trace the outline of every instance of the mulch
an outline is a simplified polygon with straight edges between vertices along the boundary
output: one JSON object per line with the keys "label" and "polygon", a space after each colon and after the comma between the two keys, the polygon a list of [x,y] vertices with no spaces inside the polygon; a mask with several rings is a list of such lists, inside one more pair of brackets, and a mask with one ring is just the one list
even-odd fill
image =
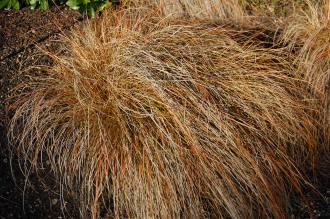
{"label": "mulch", "polygon": [[[62,33],[77,25],[81,24],[81,18],[78,12],[62,7],[52,7],[49,11],[31,10],[28,7],[21,10],[0,10],[0,219],[15,218],[53,218],[57,219],[64,218],[78,218],[79,216],[76,205],[77,201],[67,195],[63,206],[61,202],[62,193],[51,173],[47,172],[47,168],[44,172],[35,173],[31,172],[28,182],[22,173],[19,163],[19,158],[11,155],[8,149],[8,144],[6,136],[6,121],[9,118],[4,109],[5,100],[8,96],[10,92],[15,86],[24,80],[32,65],[38,64],[51,65],[51,61],[46,57],[37,52],[40,45],[54,51],[58,48],[56,39],[59,33]],[[309,200],[312,211],[312,216],[319,219],[326,219],[330,218],[330,187],[329,176],[317,177],[317,188],[321,194],[314,193],[311,189],[306,189],[305,194]],[[310,218],[307,207],[298,201],[292,200],[293,205],[292,214],[292,218]]]}

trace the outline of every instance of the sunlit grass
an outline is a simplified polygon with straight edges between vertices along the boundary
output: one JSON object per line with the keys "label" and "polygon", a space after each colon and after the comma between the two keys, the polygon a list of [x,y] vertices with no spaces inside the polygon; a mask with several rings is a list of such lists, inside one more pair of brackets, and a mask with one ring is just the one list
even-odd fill
{"label": "sunlit grass", "polygon": [[34,77],[34,81],[24,85],[23,92],[13,101],[12,108],[17,108],[11,123],[11,133],[16,142],[22,159],[28,161],[37,169],[44,157],[50,158],[52,170],[65,187],[78,192],[81,202],[80,209],[83,216],[97,218],[101,209],[106,208],[109,214],[117,218],[178,218],[182,216],[189,218],[202,218],[210,214],[219,217],[246,218],[285,217],[290,187],[299,192],[303,179],[296,168],[302,164],[312,164],[318,155],[316,122],[311,115],[318,114],[318,108],[313,106],[314,99],[305,89],[309,84],[296,75],[296,66],[287,54],[285,48],[264,48],[262,42],[255,37],[258,33],[247,33],[236,28],[220,25],[214,22],[183,19],[160,18],[151,13],[133,11],[112,12],[96,22],[92,22],[62,38],[65,55],[49,54],[55,65],[46,68],[45,75]]}

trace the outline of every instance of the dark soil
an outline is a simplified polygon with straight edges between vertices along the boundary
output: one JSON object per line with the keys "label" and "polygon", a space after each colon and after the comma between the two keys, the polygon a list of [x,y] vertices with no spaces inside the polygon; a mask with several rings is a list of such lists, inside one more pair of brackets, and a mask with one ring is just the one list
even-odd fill
{"label": "dark soil", "polygon": [[[16,85],[23,81],[33,65],[38,64],[50,65],[51,61],[46,57],[37,52],[40,46],[54,51],[58,51],[58,42],[55,41],[59,33],[64,32],[79,23],[80,18],[77,12],[63,8],[58,8],[54,7],[49,11],[31,10],[27,8],[17,11],[14,10],[10,11],[0,10],[0,219],[15,218],[53,218],[57,219],[64,218],[78,218],[79,214],[73,199],[66,195],[65,201],[61,200],[61,194],[66,192],[61,190],[61,192],[51,174],[44,171],[37,173],[31,173],[27,182],[20,168],[19,163],[19,159],[15,156],[11,159],[6,138],[6,129],[5,125],[8,118],[4,109],[4,104],[9,92]],[[317,187],[321,194],[319,195],[310,189],[306,189],[305,194],[310,202],[312,216],[308,212],[308,208],[298,201],[293,200],[292,218],[310,218],[311,216],[321,219],[325,219],[330,218],[330,209],[329,205],[330,197],[330,184],[326,172],[325,177],[319,177],[316,183]],[[64,202],[64,206],[60,204]]]}
{"label": "dark soil", "polygon": [[[41,170],[38,174],[32,172],[29,176],[29,181],[26,181],[26,177],[23,175],[19,165],[19,158],[15,157],[11,158],[6,139],[6,129],[5,125],[8,118],[5,112],[4,105],[6,99],[11,90],[18,84],[24,80],[26,76],[31,70],[31,66],[36,64],[51,65],[50,61],[46,56],[42,56],[37,47],[43,47],[56,52],[59,43],[55,41],[59,33],[63,33],[75,25],[79,23],[80,17],[78,12],[62,8],[53,7],[50,11],[31,10],[27,8],[20,10],[0,10],[0,219],[15,218],[29,218],[33,219],[46,218],[78,218],[78,213],[72,199],[66,197],[65,201],[61,200],[60,190],[51,174]],[[65,205],[61,205],[61,201],[65,203]]]}

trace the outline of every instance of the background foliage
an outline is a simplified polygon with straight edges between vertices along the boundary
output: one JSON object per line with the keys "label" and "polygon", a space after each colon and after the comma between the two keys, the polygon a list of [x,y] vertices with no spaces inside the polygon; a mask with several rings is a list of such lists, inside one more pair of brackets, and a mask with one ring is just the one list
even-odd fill
{"label": "background foliage", "polygon": [[27,6],[32,8],[33,9],[39,8],[44,10],[48,9],[50,5],[55,4],[65,4],[71,8],[77,10],[79,10],[83,15],[83,13],[87,13],[89,17],[94,17],[95,13],[102,11],[105,7],[112,7],[119,4],[119,0],[0,0],[0,9],[20,9],[21,7],[25,7]]}

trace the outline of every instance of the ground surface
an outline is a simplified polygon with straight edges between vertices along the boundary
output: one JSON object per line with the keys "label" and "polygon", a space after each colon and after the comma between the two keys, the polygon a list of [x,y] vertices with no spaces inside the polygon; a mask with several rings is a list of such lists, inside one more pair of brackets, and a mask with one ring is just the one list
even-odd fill
{"label": "ground surface", "polygon": [[[57,219],[62,218],[77,218],[77,213],[73,203],[69,203],[63,208],[60,203],[59,189],[55,185],[53,177],[49,174],[45,173],[33,174],[29,177],[30,183],[27,184],[18,164],[18,158],[14,158],[11,166],[10,159],[6,138],[5,125],[7,117],[4,108],[4,102],[11,90],[24,79],[31,66],[37,64],[51,64],[48,59],[37,54],[37,47],[42,46],[52,50],[56,50],[56,43],[54,41],[59,33],[66,31],[70,28],[79,23],[79,14],[75,11],[54,7],[49,11],[31,10],[27,8],[18,11],[14,10],[8,11],[0,10],[0,219],[19,218],[29,218],[34,219],[53,218]],[[46,181],[48,186],[44,186],[40,181]]]}
{"label": "ground surface", "polygon": [[[31,218],[35,219],[44,218],[77,218],[78,214],[74,203],[71,198],[66,198],[67,202],[64,209],[60,202],[60,195],[55,181],[50,174],[45,173],[39,174],[32,173],[30,177],[30,184],[26,183],[25,178],[21,173],[18,163],[19,158],[14,158],[11,166],[10,163],[10,158],[8,150],[8,143],[6,139],[5,125],[8,118],[4,109],[4,102],[13,87],[24,80],[31,66],[37,64],[50,64],[50,60],[40,55],[36,55],[37,50],[36,46],[43,46],[53,50],[57,49],[55,40],[58,33],[65,31],[75,25],[79,25],[79,16],[77,12],[61,8],[52,8],[52,10],[45,12],[35,10],[34,12],[26,8],[19,11],[8,11],[0,10],[0,219],[15,218]],[[310,200],[315,218],[323,219],[330,218],[330,209],[329,205],[330,193],[330,183],[324,178],[319,178],[317,188],[323,196],[323,198],[306,189],[306,195]],[[306,208],[302,206],[299,202],[293,200],[292,218],[309,218]],[[43,185],[42,181],[47,181],[47,186]]]}

